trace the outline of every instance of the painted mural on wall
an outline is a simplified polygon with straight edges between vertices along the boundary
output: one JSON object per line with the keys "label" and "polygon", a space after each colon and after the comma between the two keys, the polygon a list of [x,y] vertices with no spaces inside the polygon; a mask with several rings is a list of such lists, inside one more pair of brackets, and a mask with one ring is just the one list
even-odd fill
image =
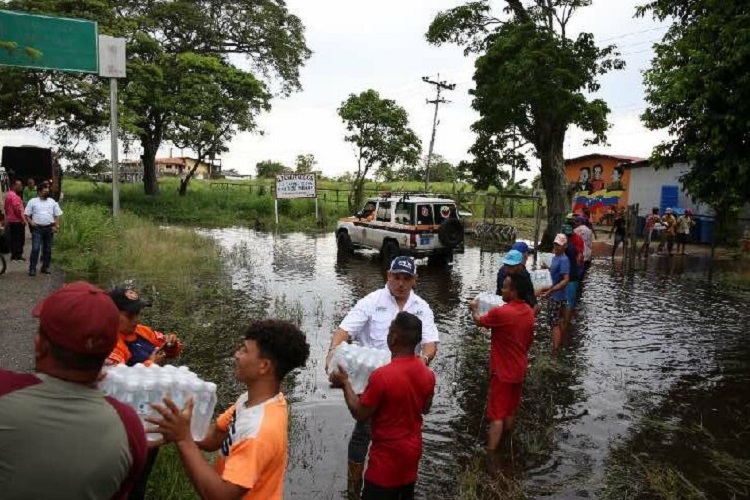
{"label": "painted mural on wall", "polygon": [[573,207],[574,211],[580,211],[585,207],[594,212],[601,212],[606,210],[610,207],[617,207],[627,203],[623,178],[625,171],[624,164],[617,165],[608,171],[600,162],[590,166],[578,167],[578,191],[574,199]]}

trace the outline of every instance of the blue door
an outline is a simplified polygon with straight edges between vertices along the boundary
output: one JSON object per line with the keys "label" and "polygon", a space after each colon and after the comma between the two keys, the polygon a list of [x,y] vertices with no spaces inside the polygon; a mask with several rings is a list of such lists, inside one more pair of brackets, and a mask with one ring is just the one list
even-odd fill
{"label": "blue door", "polygon": [[663,185],[661,189],[660,212],[663,215],[667,207],[668,208],[676,208],[678,205],[679,187],[675,185],[676,186],[667,185]]}

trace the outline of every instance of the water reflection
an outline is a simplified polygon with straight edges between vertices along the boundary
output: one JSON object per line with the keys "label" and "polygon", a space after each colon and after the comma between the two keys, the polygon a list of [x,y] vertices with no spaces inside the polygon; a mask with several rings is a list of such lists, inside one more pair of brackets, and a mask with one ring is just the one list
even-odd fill
{"label": "water reflection", "polygon": [[[558,364],[549,363],[549,330],[541,321],[535,340],[534,371],[525,388],[517,435],[524,436],[512,458],[520,480],[528,495],[562,497],[596,496],[602,486],[611,443],[627,437],[633,426],[648,410],[667,404],[672,388],[689,375],[704,381],[722,378],[730,371],[748,376],[747,358],[724,362],[731,344],[745,339],[741,331],[750,318],[746,297],[728,294],[707,282],[705,260],[691,258],[673,259],[652,257],[633,273],[625,273],[608,259],[596,261],[586,284],[569,346]],[[299,321],[309,337],[311,356],[307,366],[288,386],[292,402],[291,447],[285,497],[291,499],[342,498],[346,480],[346,445],[353,424],[339,391],[329,389],[322,364],[333,331],[356,300],[384,285],[384,276],[377,254],[365,252],[343,260],[337,258],[334,235],[270,235],[242,229],[209,231],[227,252],[226,262],[240,298],[236,307]],[[496,253],[469,246],[450,268],[434,268],[420,265],[417,291],[432,307],[442,340],[434,367],[438,384],[432,413],[426,418],[424,432],[425,449],[418,486],[419,498],[456,498],[460,473],[480,456],[485,437],[483,422],[486,387],[488,341],[472,326],[465,304],[480,291],[494,291],[498,260]],[[213,355],[206,352],[205,364],[219,364],[217,371],[232,379],[227,356],[234,349],[237,335],[217,334]]]}

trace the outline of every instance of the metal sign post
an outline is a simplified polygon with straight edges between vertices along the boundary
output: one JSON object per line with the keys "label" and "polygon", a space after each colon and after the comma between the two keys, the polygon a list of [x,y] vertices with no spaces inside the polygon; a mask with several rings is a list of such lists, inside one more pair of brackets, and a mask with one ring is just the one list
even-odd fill
{"label": "metal sign post", "polygon": [[119,167],[118,150],[118,115],[117,78],[125,78],[126,72],[125,39],[99,35],[99,75],[110,79],[110,99],[111,111],[110,116],[112,179],[113,192],[112,211],[114,218],[119,217],[120,203]]}

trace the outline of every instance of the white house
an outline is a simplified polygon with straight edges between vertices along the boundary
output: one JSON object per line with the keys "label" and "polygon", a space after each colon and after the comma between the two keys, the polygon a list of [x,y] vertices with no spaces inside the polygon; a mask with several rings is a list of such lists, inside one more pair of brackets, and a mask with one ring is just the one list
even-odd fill
{"label": "white house", "polygon": [[677,163],[668,168],[657,169],[653,168],[648,160],[624,165],[630,170],[628,203],[632,205],[639,204],[639,216],[647,216],[654,207],[658,207],[663,215],[665,208],[691,209],[695,215],[713,216],[714,212],[708,205],[692,200],[684,190],[679,178],[689,170],[689,165],[685,163]]}

